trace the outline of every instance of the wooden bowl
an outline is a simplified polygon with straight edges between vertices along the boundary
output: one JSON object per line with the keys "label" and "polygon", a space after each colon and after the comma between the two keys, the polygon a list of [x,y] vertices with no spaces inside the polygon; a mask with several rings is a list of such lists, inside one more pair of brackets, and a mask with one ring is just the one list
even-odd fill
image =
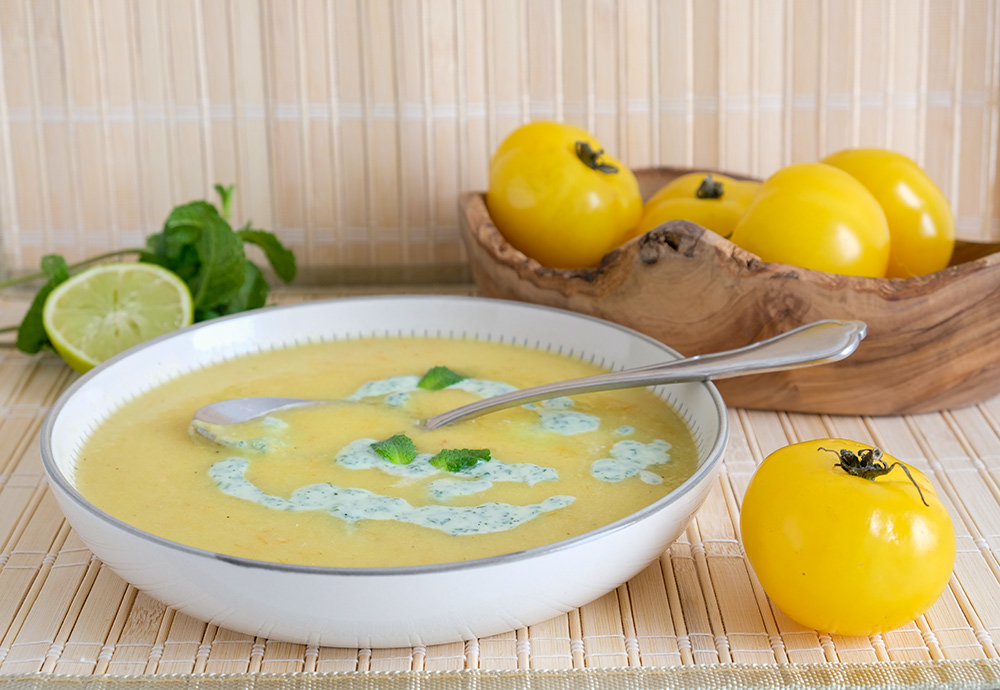
{"label": "wooden bowl", "polygon": [[[973,405],[1000,393],[1000,347],[994,340],[1000,315],[1000,245],[958,241],[951,266],[932,274],[903,280],[845,276],[764,261],[713,232],[688,221],[670,221],[608,253],[597,268],[574,270],[545,268],[508,244],[493,225],[481,191],[460,196],[460,224],[477,288],[483,296],[525,301],[573,310],[629,326],[654,337],[688,356],[746,345],[818,319],[858,319],[868,323],[868,336],[854,354],[842,362],[803,369],[736,378],[716,382],[728,405],[738,407],[852,415],[910,414]],[[688,169],[636,170],[645,197]]]}

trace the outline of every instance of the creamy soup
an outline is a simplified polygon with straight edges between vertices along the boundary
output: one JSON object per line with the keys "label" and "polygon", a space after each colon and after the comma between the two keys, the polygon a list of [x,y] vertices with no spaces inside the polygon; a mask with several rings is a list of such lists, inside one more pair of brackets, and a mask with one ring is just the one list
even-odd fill
{"label": "creamy soup", "polygon": [[[518,346],[462,339],[376,338],[304,345],[234,359],[175,379],[130,402],[105,420],[86,442],[76,467],[77,488],[94,504],[126,522],[175,541],[226,554],[273,562],[351,567],[412,565],[458,561],[514,552],[575,536],[622,518],[666,495],[694,472],[697,457],[693,436],[675,410],[647,389],[601,392],[522,405],[428,431],[421,428],[419,420],[478,399],[543,383],[602,373],[602,367],[562,355]],[[243,424],[205,429],[213,439],[191,429],[191,413],[208,402],[244,396],[302,397],[332,402],[289,409]]]}

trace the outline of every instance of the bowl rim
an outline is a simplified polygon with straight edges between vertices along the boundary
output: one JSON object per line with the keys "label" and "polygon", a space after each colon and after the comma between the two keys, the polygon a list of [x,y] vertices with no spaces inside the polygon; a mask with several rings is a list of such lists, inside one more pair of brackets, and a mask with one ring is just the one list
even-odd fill
{"label": "bowl rim", "polygon": [[[166,340],[186,336],[191,332],[214,327],[223,322],[236,319],[251,319],[262,310],[251,310],[196,323],[146,341],[109,359],[82,375],[61,393],[44,419],[40,432],[40,446],[42,465],[49,482],[55,485],[66,497],[93,517],[129,535],[175,552],[241,567],[306,575],[329,575],[347,577],[434,575],[498,566],[551,554],[604,538],[629,527],[666,508],[692,491],[694,487],[714,474],[721,461],[729,438],[729,425],[726,405],[716,386],[709,380],[694,383],[705,387],[713,402],[719,431],[702,464],[676,488],[652,503],[622,518],[579,535],[519,551],[474,559],[422,565],[353,567],[310,565],[281,563],[225,554],[178,542],[144,530],[106,512],[84,497],[57,465],[52,446],[53,431],[60,413],[70,399],[93,378],[122,360]],[[516,308],[554,312],[621,331],[657,347],[674,356],[681,357],[679,353],[661,341],[628,327],[600,318],[560,308],[490,297],[423,294],[379,295],[335,298],[264,307],[269,313],[276,309],[291,311],[301,308],[315,308],[323,304],[398,301],[490,301]]]}

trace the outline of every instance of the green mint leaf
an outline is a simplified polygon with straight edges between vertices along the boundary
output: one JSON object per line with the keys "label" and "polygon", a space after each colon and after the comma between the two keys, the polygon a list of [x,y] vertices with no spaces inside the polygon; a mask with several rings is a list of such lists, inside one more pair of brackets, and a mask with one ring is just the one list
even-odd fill
{"label": "green mint leaf", "polygon": [[237,233],[242,240],[260,247],[264,252],[271,266],[280,279],[286,283],[291,282],[295,277],[297,269],[295,256],[290,250],[283,246],[277,236],[270,232],[252,228],[248,226]]}
{"label": "green mint leaf", "polygon": [[[193,264],[192,268],[197,269],[197,255],[194,248],[200,234],[199,226],[194,223],[170,223],[168,217],[168,225],[165,225],[163,232],[150,235],[146,242],[149,255],[156,257],[154,262],[166,267],[182,264]],[[148,257],[142,260],[150,260]]]}
{"label": "green mint leaf", "polygon": [[214,188],[220,198],[221,216],[228,221],[231,217],[231,205],[232,197],[235,185],[224,186],[220,184],[215,184]]}
{"label": "green mint leaf", "polygon": [[435,366],[426,372],[417,384],[417,387],[427,390],[433,391],[440,390],[465,379],[466,377],[453,371],[445,366]]}
{"label": "green mint leaf", "polygon": [[175,207],[165,222],[163,232],[150,238],[147,242],[153,261],[177,273],[188,285],[192,292],[197,320],[204,320],[203,315],[214,311],[231,301],[242,285],[246,274],[246,258],[242,241],[213,205],[202,200]]}
{"label": "green mint leaf", "polygon": [[444,449],[429,460],[430,464],[449,472],[456,472],[473,467],[481,462],[490,460],[491,454],[489,449]]}
{"label": "green mint leaf", "polygon": [[201,217],[203,224],[200,235],[195,246],[200,262],[199,270],[189,282],[189,286],[195,299],[195,309],[210,309],[228,302],[241,287],[245,276],[246,259],[242,240],[234,233],[229,225],[217,212],[214,207],[208,206],[211,211],[206,211]]}
{"label": "green mint leaf", "polygon": [[165,222],[163,231],[147,237],[147,251],[141,256],[140,261],[155,263],[174,272],[189,284],[200,269],[200,260],[198,254],[197,244],[201,234],[201,223],[194,217],[196,212],[190,205],[175,207]]}
{"label": "green mint leaf", "polygon": [[64,258],[58,255],[46,255],[42,258],[41,265],[42,270],[49,279],[36,294],[17,331],[16,345],[17,349],[28,354],[34,354],[45,348],[51,348],[51,344],[44,327],[42,316],[45,302],[55,287],[69,278],[69,271],[68,266]]}
{"label": "green mint leaf", "polygon": [[219,315],[236,313],[265,306],[268,292],[268,286],[261,271],[254,263],[247,261],[245,265],[245,274],[243,284],[228,303],[218,306],[218,310],[206,310],[206,315],[211,311],[217,311],[211,318]]}
{"label": "green mint leaf", "polygon": [[396,434],[388,439],[370,444],[371,448],[380,456],[391,463],[399,465],[410,464],[416,457],[417,453],[416,448],[412,440],[404,434]]}
{"label": "green mint leaf", "polygon": [[44,327],[42,315],[45,301],[55,286],[50,282],[44,285],[35,296],[32,303],[18,327],[15,345],[19,351],[29,354],[34,354],[51,345]]}
{"label": "green mint leaf", "polygon": [[44,255],[41,261],[41,269],[50,280],[55,280],[60,283],[68,279],[70,275],[68,266],[66,261],[62,256],[54,254]]}
{"label": "green mint leaf", "polygon": [[167,243],[175,244],[177,237],[165,240],[162,233],[151,236],[148,240],[147,251],[141,252],[139,260],[142,262],[153,263],[172,271],[189,284],[197,273],[200,267],[197,250],[193,243],[176,247],[176,257],[169,257],[164,250]]}

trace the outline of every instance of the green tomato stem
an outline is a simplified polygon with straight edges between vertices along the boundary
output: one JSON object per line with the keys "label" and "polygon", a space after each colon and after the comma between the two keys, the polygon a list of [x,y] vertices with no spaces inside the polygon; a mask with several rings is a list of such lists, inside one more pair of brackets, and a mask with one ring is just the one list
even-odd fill
{"label": "green tomato stem", "polygon": [[723,197],[724,193],[724,184],[720,181],[714,179],[711,174],[707,174],[695,192],[696,197],[700,199],[719,199]]}
{"label": "green tomato stem", "polygon": [[879,448],[863,449],[856,454],[848,449],[833,450],[820,447],[817,450],[834,453],[841,460],[833,466],[840,468],[850,475],[873,481],[878,477],[888,474],[896,466],[903,470],[909,480],[917,490],[923,504],[929,507],[921,489],[906,466],[898,461],[888,465],[882,458],[882,452]]}
{"label": "green tomato stem", "polygon": [[575,141],[575,151],[578,158],[588,167],[594,170],[608,174],[617,174],[619,169],[615,166],[604,162],[600,160],[604,154],[604,150],[600,149],[596,151],[586,141]]}

